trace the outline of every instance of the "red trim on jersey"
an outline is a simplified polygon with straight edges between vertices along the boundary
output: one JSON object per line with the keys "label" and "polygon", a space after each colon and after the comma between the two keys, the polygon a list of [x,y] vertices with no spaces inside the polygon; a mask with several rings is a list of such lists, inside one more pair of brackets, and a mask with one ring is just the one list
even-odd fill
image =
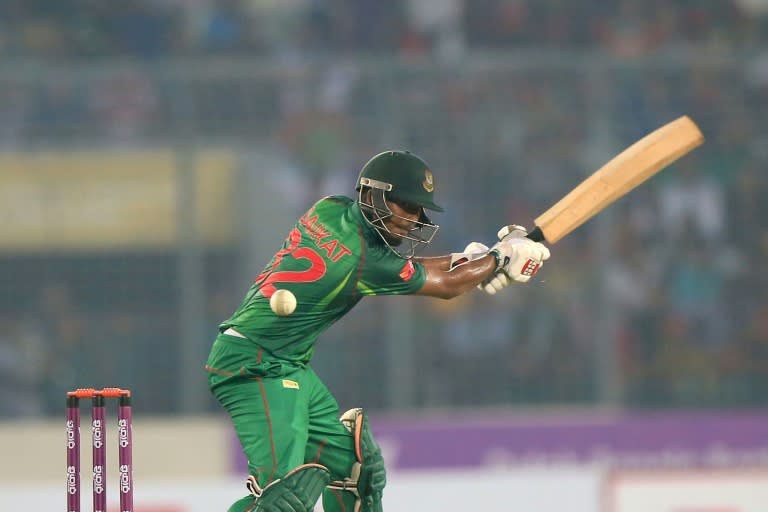
{"label": "red trim on jersey", "polygon": [[363,227],[362,225],[358,227],[358,233],[360,241],[361,253],[356,277],[353,289],[351,295],[354,299],[357,293],[357,286],[361,278],[366,255],[367,247],[363,234]]}
{"label": "red trim on jersey", "polygon": [[328,442],[327,438],[322,441],[321,441],[318,446],[315,457],[314,456],[313,462],[318,463],[320,462],[321,454],[325,446]]}
{"label": "red trim on jersey", "polygon": [[341,492],[335,489],[330,489],[331,493],[333,494],[336,499],[338,505],[341,512],[346,512],[346,508],[342,497]]}
{"label": "red trim on jersey", "polygon": [[272,455],[272,467],[265,486],[272,482],[274,476],[278,468],[278,464],[271,416],[265,390],[262,379],[259,377],[254,377],[259,386],[265,412],[269,434],[269,439]]}
{"label": "red trim on jersey", "polygon": [[409,281],[416,272],[413,262],[409,259],[404,266],[399,275],[405,282]]}

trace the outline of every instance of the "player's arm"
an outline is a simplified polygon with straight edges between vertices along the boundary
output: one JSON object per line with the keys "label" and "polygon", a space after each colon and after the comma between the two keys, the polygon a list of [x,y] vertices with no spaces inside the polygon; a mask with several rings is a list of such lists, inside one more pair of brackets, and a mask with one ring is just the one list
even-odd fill
{"label": "player's arm", "polygon": [[431,267],[437,269],[448,271],[451,267],[452,255],[443,255],[445,256],[425,257],[414,257],[412,261],[420,263],[427,268]]}
{"label": "player's arm", "polygon": [[498,234],[499,241],[491,248],[476,242],[469,243],[464,252],[429,258],[415,258],[425,269],[426,277],[424,286],[416,294],[448,299],[455,297],[478,285],[489,294],[494,294],[514,281],[519,282],[527,282],[541,267],[550,254],[548,249],[542,244],[526,238],[527,232],[522,226],[509,225],[501,228]]}
{"label": "player's arm", "polygon": [[425,284],[415,295],[429,296],[446,299],[451,299],[466,292],[493,275],[498,266],[498,257],[494,254],[487,254],[480,258],[460,265],[450,270],[452,256],[448,255],[429,258],[414,258],[417,262],[423,265],[426,272]]}

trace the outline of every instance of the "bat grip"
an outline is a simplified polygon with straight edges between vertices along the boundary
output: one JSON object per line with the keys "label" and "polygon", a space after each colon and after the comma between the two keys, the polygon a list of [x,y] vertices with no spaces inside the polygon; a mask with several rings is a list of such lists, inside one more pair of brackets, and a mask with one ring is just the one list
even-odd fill
{"label": "bat grip", "polygon": [[545,238],[543,233],[541,229],[537,225],[537,227],[527,234],[526,237],[536,242],[540,242],[545,241]]}

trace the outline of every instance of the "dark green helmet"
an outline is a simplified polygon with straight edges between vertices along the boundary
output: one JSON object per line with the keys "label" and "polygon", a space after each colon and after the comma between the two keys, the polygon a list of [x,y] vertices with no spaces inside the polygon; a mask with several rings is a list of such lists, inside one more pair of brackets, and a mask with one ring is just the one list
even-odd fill
{"label": "dark green helmet", "polygon": [[[367,222],[376,229],[384,242],[398,255],[405,258],[411,258],[419,248],[431,243],[438,229],[437,225],[431,222],[426,214],[425,209],[441,212],[444,210],[433,201],[434,181],[432,173],[425,161],[408,151],[385,151],[374,156],[362,167],[356,187],[359,192],[358,201]],[[390,229],[391,219],[405,219],[393,213],[388,202],[396,203],[402,206],[418,207],[419,213],[418,220],[409,219],[413,226],[407,234],[397,233]]]}
{"label": "dark green helmet", "polygon": [[420,206],[426,209],[440,212],[445,211],[433,201],[434,184],[434,177],[426,162],[417,156],[407,151],[385,151],[374,156],[363,167],[359,176],[356,190],[360,190],[361,185],[373,188],[382,188],[387,192],[386,197],[391,200],[406,202]]}

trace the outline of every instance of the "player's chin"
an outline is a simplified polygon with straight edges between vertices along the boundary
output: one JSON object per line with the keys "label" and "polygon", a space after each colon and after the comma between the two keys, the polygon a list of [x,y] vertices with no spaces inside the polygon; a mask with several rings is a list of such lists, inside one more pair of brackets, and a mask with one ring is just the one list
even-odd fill
{"label": "player's chin", "polygon": [[387,243],[391,246],[397,246],[401,245],[403,241],[403,237],[386,231],[382,231],[382,234]]}

